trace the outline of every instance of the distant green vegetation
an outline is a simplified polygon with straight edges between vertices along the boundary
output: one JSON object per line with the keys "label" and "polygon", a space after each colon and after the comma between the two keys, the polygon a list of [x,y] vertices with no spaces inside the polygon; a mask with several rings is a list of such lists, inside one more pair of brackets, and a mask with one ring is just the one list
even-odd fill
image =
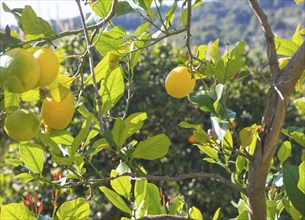
{"label": "distant green vegetation", "polygon": [[[246,41],[249,46],[254,47],[261,47],[263,40],[263,35],[254,34],[257,32],[262,32],[261,28],[255,16],[252,12],[246,0],[232,1],[217,1],[207,2],[193,10],[192,23],[192,43],[197,45],[207,43],[213,41],[217,38],[221,38],[222,46],[226,44],[233,45],[238,41]],[[293,24],[297,23],[298,18],[303,17],[305,20],[304,13],[305,2],[300,4],[296,7],[293,0],[271,0],[267,1],[261,1],[261,5],[266,12],[269,21],[274,30],[275,34],[283,38],[288,38],[294,34]],[[136,13],[130,13],[114,19],[113,24],[121,26],[126,30],[132,32],[141,24],[144,23],[143,19]],[[79,17],[61,20],[61,27],[69,26],[70,29],[82,28]],[[175,18],[174,18],[172,26],[177,27],[179,26],[180,18],[182,9],[177,9]],[[181,45],[184,41],[184,34],[180,35],[174,36],[168,40],[174,41]],[[50,22],[56,31],[60,31],[58,24],[54,19]],[[161,9],[161,13],[165,14],[171,7],[164,5]]]}

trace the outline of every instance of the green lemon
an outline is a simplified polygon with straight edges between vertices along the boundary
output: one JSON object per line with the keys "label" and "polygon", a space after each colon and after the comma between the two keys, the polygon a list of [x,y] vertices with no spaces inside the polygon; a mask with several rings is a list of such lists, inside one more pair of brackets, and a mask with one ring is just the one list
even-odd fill
{"label": "green lemon", "polygon": [[1,56],[0,67],[0,86],[6,90],[13,93],[21,93],[35,88],[36,87],[40,77],[40,66],[38,61],[34,57],[31,53],[24,49],[20,48],[15,48],[5,53]]}
{"label": "green lemon", "polygon": [[41,123],[39,117],[34,113],[30,111],[22,109],[19,109],[8,115],[7,116],[4,123],[4,129],[8,136],[12,139],[16,141],[28,141],[33,139],[38,133],[39,132]]}

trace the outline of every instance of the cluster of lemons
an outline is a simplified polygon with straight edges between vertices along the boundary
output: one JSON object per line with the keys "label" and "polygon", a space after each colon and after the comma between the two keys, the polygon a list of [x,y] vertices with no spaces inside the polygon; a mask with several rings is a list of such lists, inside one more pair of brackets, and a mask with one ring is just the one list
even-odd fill
{"label": "cluster of lemons", "polygon": [[[43,48],[36,50],[34,54],[22,48],[15,48],[5,53],[1,56],[0,71],[0,86],[5,90],[12,93],[23,93],[36,88],[43,88],[49,85],[57,78],[59,70],[59,62],[58,58],[51,48]],[[29,110],[25,109],[19,109],[7,114],[4,123],[4,130],[11,139],[18,141],[28,141],[36,137],[40,129],[41,121],[45,126],[47,130],[60,130],[66,128],[72,119],[74,114],[74,98],[70,92],[64,99],[59,102],[57,102],[50,97],[43,98],[42,103],[40,116]]]}

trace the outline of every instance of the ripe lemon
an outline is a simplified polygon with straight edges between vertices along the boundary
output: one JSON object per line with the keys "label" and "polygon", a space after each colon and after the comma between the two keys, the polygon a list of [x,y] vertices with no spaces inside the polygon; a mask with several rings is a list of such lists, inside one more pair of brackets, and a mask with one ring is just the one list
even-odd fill
{"label": "ripe lemon", "polygon": [[59,70],[59,61],[56,55],[51,48],[40,48],[42,49],[38,49],[34,54],[35,59],[36,58],[40,65],[40,78],[38,82],[37,86],[42,87],[48,85],[53,82],[56,78],[58,74]]}
{"label": "ripe lemon", "polygon": [[31,53],[24,49],[20,48],[15,48],[5,53],[1,56],[0,67],[0,86],[10,92],[15,93],[21,93],[35,88],[40,77],[40,69],[39,62],[35,59]]}
{"label": "ripe lemon", "polygon": [[187,67],[183,66],[179,66],[179,67],[174,68],[168,75],[165,81],[165,88],[168,94],[173,97],[176,98],[182,98],[190,94],[193,90],[195,86],[196,82],[196,81],[192,76]]}
{"label": "ripe lemon", "polygon": [[8,115],[7,116],[4,123],[4,129],[8,136],[12,139],[16,141],[27,141],[31,140],[38,134],[40,127],[41,123],[39,117],[34,113],[30,111],[22,109],[19,109]]}
{"label": "ripe lemon", "polygon": [[72,119],[74,114],[74,100],[73,96],[70,92],[62,101],[58,102],[57,102],[53,99],[47,98],[43,100],[41,111],[41,115],[43,124],[47,126],[49,128],[56,130],[60,130],[64,129],[68,126]]}

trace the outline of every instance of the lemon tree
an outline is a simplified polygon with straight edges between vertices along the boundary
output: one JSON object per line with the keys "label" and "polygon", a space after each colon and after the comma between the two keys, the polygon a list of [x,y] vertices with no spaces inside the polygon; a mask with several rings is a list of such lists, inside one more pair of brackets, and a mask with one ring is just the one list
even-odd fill
{"label": "lemon tree", "polygon": [[9,51],[5,53],[1,56],[0,71],[0,83],[1,87],[2,87],[10,92],[15,93],[21,93],[35,88],[36,87],[40,77],[40,67],[39,62],[35,59],[31,53],[24,49],[20,48],[16,48]]}
{"label": "lemon tree", "polygon": [[33,112],[23,109],[19,109],[7,115],[7,116],[4,123],[4,129],[8,136],[12,139],[16,141],[27,141],[31,140],[36,137],[40,129],[41,122],[38,116]]}
{"label": "lemon tree", "polygon": [[195,86],[196,82],[196,81],[193,77],[188,68],[184,66],[179,66],[170,71],[165,80],[165,88],[168,94],[173,97],[176,98],[182,98],[188,96],[193,90]]}
{"label": "lemon tree", "polygon": [[[283,39],[275,36],[258,0],[249,0],[249,7],[261,22],[268,50],[265,63],[269,65],[269,71],[263,82],[270,90],[265,92],[266,102],[261,125],[235,126],[232,122],[243,120],[248,114],[235,112],[229,98],[234,87],[255,71],[247,65],[247,42],[239,41],[233,46],[216,39],[209,44],[193,45],[192,11],[207,6],[200,1],[185,0],[181,6],[176,0],[165,12],[162,8],[163,1],[141,0],[133,1],[136,6],[130,5],[130,1],[85,1],[92,10],[92,16],[86,21],[81,0],[76,0],[83,28],[56,33],[50,24],[42,18],[28,5],[23,8],[11,9],[3,2],[3,11],[13,14],[23,34],[6,27],[5,33],[1,33],[1,87],[0,92],[1,108],[0,121],[4,126],[3,151],[14,156],[0,166],[6,168],[11,165],[17,168],[0,174],[0,186],[11,187],[6,198],[16,193],[19,197],[4,199],[0,194],[0,201],[5,203],[20,199],[25,189],[32,191],[46,186],[53,194],[41,196],[50,206],[38,205],[36,192],[33,197],[26,193],[23,204],[12,203],[1,206],[0,219],[46,218],[41,215],[42,207],[47,207],[46,215],[52,215],[52,219],[95,219],[91,210],[102,205],[95,201],[108,201],[119,210],[122,220],[155,218],[182,219],[203,219],[205,213],[190,204],[179,195],[167,201],[168,187],[180,188],[180,182],[201,179],[215,180],[236,192],[240,200],[235,202],[237,219],[278,219],[284,210],[294,219],[302,219],[305,215],[305,209],[302,205],[305,197],[304,180],[304,154],[300,158],[300,165],[286,165],[293,145],[288,141],[284,142],[275,156],[282,133],[302,147],[305,146],[303,129],[294,127],[283,129],[284,121],[288,103],[294,90],[303,96],[305,75],[305,45],[303,37],[305,30],[298,25],[291,39]],[[180,65],[165,75],[161,73],[165,88],[158,94],[171,96],[178,99],[188,96],[189,103],[208,120],[210,127],[204,128],[203,124],[191,124],[192,117],[184,117],[175,129],[191,129],[192,134],[186,143],[195,147],[184,152],[194,152],[203,156],[198,163],[207,163],[221,167],[223,174],[205,172],[206,164],[197,166],[200,172],[176,173],[172,177],[166,173],[154,175],[154,172],[163,172],[144,161],[154,161],[159,164],[171,165],[167,158],[171,146],[173,155],[184,154],[175,148],[177,132],[168,137],[166,131],[155,134],[143,132],[144,121],[149,118],[153,119],[160,116],[147,114],[145,107],[135,113],[130,109],[137,92],[135,68],[143,68],[138,64],[142,51],[161,41],[167,42],[167,38],[184,33],[184,52],[176,54]],[[72,44],[73,55],[68,57],[63,51],[59,60],[72,59],[75,65],[62,67],[58,76],[59,59],[47,45],[55,45],[60,53],[64,46],[58,44],[58,40],[71,35],[80,36],[81,44]],[[133,31],[128,31],[112,22],[112,18],[135,12],[143,22]],[[172,100],[167,103],[154,106],[163,110],[166,119],[155,126],[163,126],[171,118],[166,109],[174,103],[178,105],[181,100]],[[26,109],[33,109],[39,112],[46,129],[40,132],[40,121],[37,115]],[[304,99],[300,98],[294,102],[302,115],[304,107]],[[217,220],[222,213],[219,207],[210,218]],[[72,195],[81,186],[82,196],[87,195],[87,199]],[[291,58],[280,64],[280,56]],[[195,92],[196,79],[202,83]],[[174,182],[164,188],[160,183]],[[164,55],[161,59],[172,59]],[[260,73],[264,74],[263,68],[259,68]],[[36,187],[22,187],[29,184]],[[223,30],[223,25],[215,25]],[[74,114],[78,116],[72,122]],[[153,93],[152,98],[159,98]]]}

